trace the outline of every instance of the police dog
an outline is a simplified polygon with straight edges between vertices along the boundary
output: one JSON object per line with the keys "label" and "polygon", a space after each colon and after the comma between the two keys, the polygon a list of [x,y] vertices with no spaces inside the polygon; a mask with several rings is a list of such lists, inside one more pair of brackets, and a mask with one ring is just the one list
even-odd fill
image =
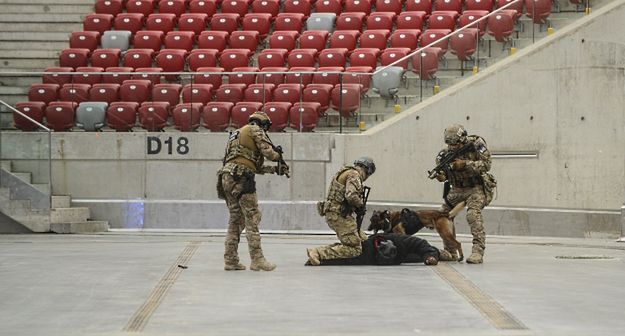
{"label": "police dog", "polygon": [[453,253],[457,253],[458,257],[458,261],[462,261],[464,257],[460,242],[456,240],[455,229],[453,219],[465,206],[465,202],[461,202],[450,211],[446,212],[435,210],[421,210],[415,211],[405,208],[400,211],[392,211],[388,210],[378,211],[374,211],[370,219],[370,224],[367,230],[376,232],[381,230],[387,233],[393,233],[407,235],[412,235],[416,233],[424,227],[436,230],[442,239],[445,246]]}

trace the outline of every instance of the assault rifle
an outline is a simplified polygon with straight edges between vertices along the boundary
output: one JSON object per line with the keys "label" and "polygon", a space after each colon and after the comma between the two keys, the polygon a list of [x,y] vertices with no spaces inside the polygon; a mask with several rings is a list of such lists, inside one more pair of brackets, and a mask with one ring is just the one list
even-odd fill
{"label": "assault rifle", "polygon": [[367,186],[363,186],[363,203],[362,207],[355,208],[348,203],[346,199],[343,202],[341,212],[341,216],[345,218],[350,215],[353,210],[356,214],[356,221],[358,230],[360,230],[366,211],[366,205],[371,188]]}
{"label": "assault rifle", "polygon": [[469,151],[474,149],[474,145],[472,142],[468,142],[461,147],[454,151],[449,151],[443,156],[441,158],[437,166],[432,169],[428,171],[428,177],[433,180],[438,174],[442,172],[449,176],[449,172],[451,169],[451,165],[456,158]]}
{"label": "assault rifle", "polygon": [[287,178],[291,178],[290,177],[289,173],[285,173],[283,174],[282,171],[283,167],[289,167],[283,158],[283,150],[281,146],[280,145],[276,146],[275,145],[271,144],[274,150],[275,151],[279,154],[280,154],[278,162],[277,171],[279,176],[280,175],[286,175]]}

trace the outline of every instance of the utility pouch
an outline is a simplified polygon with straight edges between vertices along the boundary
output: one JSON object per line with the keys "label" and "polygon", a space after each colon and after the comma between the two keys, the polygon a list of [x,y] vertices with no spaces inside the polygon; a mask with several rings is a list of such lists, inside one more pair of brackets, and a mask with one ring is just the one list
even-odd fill
{"label": "utility pouch", "polygon": [[225,192],[223,188],[222,180],[222,176],[219,172],[217,175],[217,182],[216,187],[217,193],[217,197],[224,200],[226,199]]}
{"label": "utility pouch", "polygon": [[241,194],[248,194],[255,193],[256,191],[255,175],[252,173],[247,173],[242,176],[245,178],[242,189]]}
{"label": "utility pouch", "polygon": [[325,217],[325,201],[320,201],[316,203],[318,214],[323,217],[324,215]]}

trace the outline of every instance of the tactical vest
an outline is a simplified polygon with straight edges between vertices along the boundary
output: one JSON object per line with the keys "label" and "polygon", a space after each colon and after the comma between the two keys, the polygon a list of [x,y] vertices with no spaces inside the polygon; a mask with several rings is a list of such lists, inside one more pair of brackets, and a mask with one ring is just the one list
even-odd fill
{"label": "tactical vest", "polygon": [[251,125],[246,125],[241,128],[231,133],[228,142],[224,159],[224,164],[229,163],[234,163],[243,165],[250,169],[255,173],[261,168],[264,162],[264,157],[256,145],[251,135]]}
{"label": "tactical vest", "polygon": [[[448,179],[451,185],[455,187],[466,188],[474,187],[478,185],[483,185],[483,179],[481,175],[467,169],[458,171],[458,170],[449,171]],[[463,160],[475,161],[479,161],[480,157],[476,149],[467,152],[457,158]],[[475,143],[479,139],[481,139],[481,137],[474,135],[469,135],[468,138],[468,142]],[[485,142],[482,138],[482,142],[486,143]]]}
{"label": "tactical vest", "polygon": [[339,170],[332,179],[329,189],[328,194],[325,205],[325,212],[332,211],[337,213],[341,213],[343,203],[345,199],[346,181],[346,172],[352,169],[356,168],[352,166],[345,166]]}

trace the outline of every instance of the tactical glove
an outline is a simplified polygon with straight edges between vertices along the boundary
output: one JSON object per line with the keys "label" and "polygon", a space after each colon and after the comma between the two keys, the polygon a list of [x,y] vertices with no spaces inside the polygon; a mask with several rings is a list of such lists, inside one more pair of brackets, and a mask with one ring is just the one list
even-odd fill
{"label": "tactical glove", "polygon": [[440,173],[436,175],[436,179],[440,182],[445,182],[447,179],[446,175],[444,173]]}
{"label": "tactical glove", "polygon": [[364,216],[366,212],[366,208],[363,206],[361,207],[359,207],[355,208],[354,212],[358,215],[360,216]]}
{"label": "tactical glove", "polygon": [[281,176],[284,175],[289,175],[290,173],[290,169],[288,165],[284,163],[280,163],[276,168],[276,174]]}

